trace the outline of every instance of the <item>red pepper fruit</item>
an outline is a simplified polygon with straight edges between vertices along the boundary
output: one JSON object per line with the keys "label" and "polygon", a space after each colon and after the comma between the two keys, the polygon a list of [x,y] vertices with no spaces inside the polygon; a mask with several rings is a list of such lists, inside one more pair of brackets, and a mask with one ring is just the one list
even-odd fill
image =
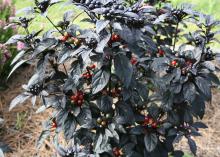
{"label": "red pepper fruit", "polygon": [[112,43],[113,42],[117,42],[121,40],[119,39],[121,39],[119,35],[115,34],[113,34],[111,38]]}
{"label": "red pepper fruit", "polygon": [[160,57],[161,55],[161,57],[164,56],[165,52],[163,50],[159,49],[158,53]]}
{"label": "red pepper fruit", "polygon": [[176,60],[173,60],[171,63],[172,66],[175,67],[176,67],[178,63],[177,62]]}
{"label": "red pepper fruit", "polygon": [[131,59],[131,64],[133,65],[137,64],[137,58],[133,57]]}

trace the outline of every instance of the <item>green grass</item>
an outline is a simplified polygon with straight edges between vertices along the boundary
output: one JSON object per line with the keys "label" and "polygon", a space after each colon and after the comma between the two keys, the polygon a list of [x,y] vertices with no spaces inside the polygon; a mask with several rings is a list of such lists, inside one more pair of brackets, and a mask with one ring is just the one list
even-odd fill
{"label": "green grass", "polygon": [[[189,3],[193,4],[196,10],[201,11],[201,12],[206,14],[213,15],[214,18],[218,20],[220,20],[220,9],[219,11],[220,5],[220,0],[171,0],[174,6],[182,5],[180,4],[183,3]],[[215,48],[219,48],[220,46],[220,44],[218,43],[214,43],[209,46],[211,46]],[[190,31],[191,31],[195,30],[196,26],[191,24],[190,23],[189,30]],[[219,35],[217,36],[216,36],[220,41],[220,35]],[[220,27],[216,28],[219,30],[220,30]]]}
{"label": "green grass", "polygon": [[[80,13],[80,10],[79,10],[75,7],[72,5],[68,6],[64,6],[59,4],[57,5],[55,5],[48,9],[48,17],[52,20],[54,24],[57,24],[61,19],[62,21],[63,15],[64,13],[69,10],[73,10],[75,15],[75,16]],[[37,16],[31,24],[29,28],[29,31],[37,31],[41,29],[44,29],[44,32],[52,28],[54,28],[53,27],[45,17],[40,15],[37,15]],[[34,6],[34,2],[30,0],[16,0],[15,3],[16,10],[19,10],[26,7],[33,6]],[[88,23],[84,22],[79,22],[87,15],[83,14],[76,19],[74,23],[79,25],[83,28],[91,27],[88,25]],[[24,30],[20,28],[19,31],[19,33],[24,33]]]}
{"label": "green grass", "polygon": [[184,2],[184,3],[188,2],[194,4],[196,9],[203,12],[204,13],[213,15],[215,18],[220,19],[220,9],[219,11],[220,5],[220,0],[171,0],[171,2],[175,5],[176,5],[180,4]]}
{"label": "green grass", "polygon": [[[220,9],[219,11],[220,5],[220,0],[172,0],[170,1],[174,4],[172,5],[178,5],[184,2],[184,3],[187,2],[194,4],[196,8],[198,10],[208,14],[214,15],[214,17],[220,19]],[[64,12],[68,10],[74,10],[76,15],[80,12],[80,11],[76,9],[73,5],[62,7],[60,4],[53,6],[49,9],[48,16],[53,20],[55,24],[60,20],[62,19],[63,15]],[[45,31],[51,28],[52,28],[52,26],[45,18],[45,17],[38,15],[34,22],[30,25],[30,31],[34,30],[36,31],[42,28],[44,28]],[[15,0],[15,5],[17,10],[30,6],[34,6],[33,0]],[[82,22],[79,21],[87,15],[83,14],[74,22],[84,28],[89,27],[88,23]],[[23,32],[23,31],[19,29],[19,32]]]}

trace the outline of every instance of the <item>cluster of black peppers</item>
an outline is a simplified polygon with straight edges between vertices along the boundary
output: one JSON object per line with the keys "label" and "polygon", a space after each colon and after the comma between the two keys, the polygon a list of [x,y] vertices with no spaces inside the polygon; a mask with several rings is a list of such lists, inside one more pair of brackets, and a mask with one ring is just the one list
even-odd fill
{"label": "cluster of black peppers", "polygon": [[115,20],[123,22],[129,25],[131,24],[132,25],[138,27],[142,27],[144,23],[144,18],[141,16],[133,14],[133,12],[137,13],[139,8],[135,6],[131,7],[128,7],[124,6],[122,1],[107,1],[103,3],[100,2],[95,0],[86,0],[84,1],[79,1],[81,2],[77,4],[80,5],[81,5],[87,8],[92,11],[93,10],[94,12],[98,12],[104,16],[104,18],[111,20]]}
{"label": "cluster of black peppers", "polygon": [[[200,136],[198,128],[206,128],[206,125],[196,120],[202,119],[205,112],[205,103],[211,100],[211,86],[220,84],[218,78],[214,73],[217,67],[211,61],[215,59],[219,60],[220,55],[213,52],[210,43],[217,40],[214,36],[219,32],[214,32],[213,28],[220,24],[210,16],[195,11],[188,5],[184,5],[177,9],[165,4],[158,7],[147,5],[141,0],[129,7],[123,0],[76,0],[69,2],[79,7],[91,18],[84,20],[94,25],[96,29],[82,29],[78,26],[71,23],[74,15],[69,11],[64,14],[63,20],[56,25],[46,14],[50,6],[60,1],[45,0],[40,2],[36,1],[36,7],[27,9],[34,14],[43,14],[55,28],[57,32],[49,30],[39,38],[40,31],[30,33],[27,26],[31,20],[21,18],[15,23],[25,28],[27,35],[15,35],[5,44],[10,44],[20,41],[25,42],[25,47],[13,61],[14,67],[12,72],[22,64],[33,60],[37,60],[36,72],[27,84],[23,86],[25,92],[13,99],[10,109],[32,97],[32,103],[35,104],[36,96],[39,96],[43,104],[36,112],[42,112],[48,108],[53,108],[54,112],[45,124],[44,129],[38,141],[38,146],[42,145],[44,140],[49,136],[51,132],[55,132],[54,142],[57,152],[64,157],[79,156],[90,157],[94,156],[107,157],[141,157],[145,156],[164,157],[171,155],[176,157],[183,156],[183,152],[175,149],[173,144],[185,136],[188,141],[192,153],[196,154],[196,144],[191,136]],[[188,21],[195,25],[199,28],[195,32],[187,33],[180,29],[182,25],[187,26]],[[59,133],[63,133],[69,146],[65,148],[59,144]],[[186,39],[183,44],[178,42],[181,37]],[[58,32],[61,36],[57,37]]]}

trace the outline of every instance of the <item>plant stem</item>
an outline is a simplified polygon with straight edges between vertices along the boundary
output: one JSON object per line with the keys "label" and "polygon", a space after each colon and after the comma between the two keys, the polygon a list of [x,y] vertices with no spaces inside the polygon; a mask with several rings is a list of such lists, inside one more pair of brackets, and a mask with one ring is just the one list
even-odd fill
{"label": "plant stem", "polygon": [[26,33],[29,35],[30,33],[28,29],[29,28],[25,28]]}
{"label": "plant stem", "polygon": [[46,17],[48,20],[54,27],[61,35],[64,35],[57,27],[51,20],[47,15]]}
{"label": "plant stem", "polygon": [[109,68],[110,72],[109,85],[109,95],[111,92],[111,75],[112,71],[111,73],[112,61],[112,57],[110,57],[110,63]]}
{"label": "plant stem", "polygon": [[178,28],[179,24],[178,22],[175,30],[175,34],[173,48],[173,52],[175,49],[177,40]]}
{"label": "plant stem", "polygon": [[72,21],[73,22],[81,15],[86,11],[82,11],[82,12],[75,16]]}
{"label": "plant stem", "polygon": [[68,74],[65,64],[63,62],[63,66],[66,74],[67,76]]}
{"label": "plant stem", "polygon": [[[109,95],[111,92],[111,75],[112,71],[111,73],[112,65],[112,53],[110,57],[110,62],[109,69],[110,73],[109,86]],[[111,37],[113,33],[113,29],[111,25],[110,24],[110,29]]]}

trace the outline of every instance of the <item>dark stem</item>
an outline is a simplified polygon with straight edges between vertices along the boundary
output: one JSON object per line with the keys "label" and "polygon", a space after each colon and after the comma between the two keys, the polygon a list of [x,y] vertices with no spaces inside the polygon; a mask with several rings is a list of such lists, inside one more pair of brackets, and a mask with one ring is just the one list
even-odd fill
{"label": "dark stem", "polygon": [[[110,56],[110,62],[109,69],[110,73],[109,86],[109,95],[111,92],[111,76],[112,74],[111,70],[112,66],[112,53]],[[111,37],[113,33],[113,29],[111,25],[110,24],[110,29]]]}
{"label": "dark stem", "polygon": [[112,57],[110,57],[110,62],[109,69],[110,73],[109,84],[109,95],[111,92],[111,79],[112,71],[111,73],[112,61]]}
{"label": "dark stem", "polygon": [[26,33],[29,35],[30,33],[28,29],[29,28],[25,28]]}
{"label": "dark stem", "polygon": [[93,13],[94,19],[89,12],[90,9],[85,5],[81,5],[87,9],[88,10],[84,10],[84,11],[90,18],[90,19],[94,20],[95,17],[96,19],[95,18],[95,22],[98,18],[95,13]]}
{"label": "dark stem", "polygon": [[54,27],[60,34],[64,36],[64,35],[57,27],[51,20],[47,15],[46,17],[48,20]]}
{"label": "dark stem", "polygon": [[89,67],[86,67],[87,72],[90,76],[91,75]]}
{"label": "dark stem", "polygon": [[178,28],[179,24],[178,22],[175,30],[175,34],[173,48],[173,52],[175,49],[177,40]]}
{"label": "dark stem", "polygon": [[[90,77],[91,75],[91,73],[89,67],[86,67],[87,72],[89,75]],[[91,83],[91,79],[89,79],[89,83]]]}
{"label": "dark stem", "polygon": [[68,74],[65,64],[63,62],[63,66],[66,74],[67,76]]}
{"label": "dark stem", "polygon": [[86,11],[82,11],[82,12],[75,16],[72,21],[73,22],[81,15]]}

